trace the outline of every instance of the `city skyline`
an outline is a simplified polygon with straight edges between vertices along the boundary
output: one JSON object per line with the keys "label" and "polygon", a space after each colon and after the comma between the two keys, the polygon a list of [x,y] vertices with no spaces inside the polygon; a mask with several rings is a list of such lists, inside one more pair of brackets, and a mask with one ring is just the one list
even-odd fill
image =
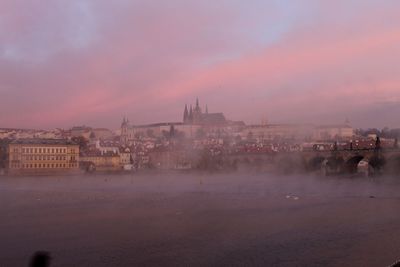
{"label": "city skyline", "polygon": [[394,1],[338,1],[332,2],[300,1],[295,4],[287,1],[221,1],[216,4],[212,1],[192,2],[174,0],[166,2],[128,1],[43,1],[17,1],[5,0],[0,6],[0,126],[20,128],[65,128],[83,124],[116,129],[124,115],[136,124],[182,120],[182,105],[192,103],[197,96],[213,112],[222,112],[231,120],[242,120],[249,124],[258,123],[265,118],[274,123],[342,123],[347,117],[354,127],[399,127],[400,123],[394,114],[400,112],[400,32],[399,3]]}

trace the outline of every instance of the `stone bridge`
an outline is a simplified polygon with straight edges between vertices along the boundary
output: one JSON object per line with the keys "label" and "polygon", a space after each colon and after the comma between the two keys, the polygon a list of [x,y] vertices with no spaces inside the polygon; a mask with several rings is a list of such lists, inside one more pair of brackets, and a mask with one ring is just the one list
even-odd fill
{"label": "stone bridge", "polygon": [[368,149],[352,150],[348,149],[344,150],[309,150],[294,152],[258,153],[252,153],[232,154],[227,156],[226,159],[230,164],[246,164],[260,166],[267,164],[276,166],[284,171],[292,169],[296,170],[317,171],[321,170],[324,174],[347,173],[352,173],[361,172],[367,175],[371,175],[382,172],[389,173],[400,173],[400,149]]}

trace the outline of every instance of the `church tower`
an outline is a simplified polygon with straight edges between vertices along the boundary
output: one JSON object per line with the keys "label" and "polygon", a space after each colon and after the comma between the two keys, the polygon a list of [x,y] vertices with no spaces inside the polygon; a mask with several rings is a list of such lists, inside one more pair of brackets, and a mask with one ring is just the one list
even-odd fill
{"label": "church tower", "polygon": [[121,124],[121,133],[120,140],[122,144],[126,144],[128,139],[128,127],[129,123],[128,119],[124,116],[123,120]]}
{"label": "church tower", "polygon": [[183,117],[183,123],[187,124],[189,119],[189,114],[188,109],[186,103],[185,105]]}
{"label": "church tower", "polygon": [[201,123],[202,119],[202,111],[200,107],[198,98],[196,98],[196,104],[195,108],[193,112],[193,122],[196,124]]}
{"label": "church tower", "polygon": [[200,114],[202,113],[199,103],[199,100],[200,99],[196,98],[196,105],[194,111],[195,113]]}
{"label": "church tower", "polygon": [[191,104],[190,107],[188,119],[188,123],[193,123],[193,109]]}

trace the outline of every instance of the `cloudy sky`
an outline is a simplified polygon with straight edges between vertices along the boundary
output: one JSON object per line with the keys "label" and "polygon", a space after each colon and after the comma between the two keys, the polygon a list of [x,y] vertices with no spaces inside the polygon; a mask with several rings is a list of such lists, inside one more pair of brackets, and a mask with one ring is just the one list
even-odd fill
{"label": "cloudy sky", "polygon": [[377,126],[400,127],[400,1],[394,0],[223,0],[112,0],[1,0],[0,5],[0,127],[66,128],[81,124],[117,128],[125,114],[135,124],[181,120],[184,104],[194,103],[197,95],[202,105],[208,104],[210,112],[223,111],[228,118],[256,124],[265,118],[272,123],[310,122],[315,123],[341,123],[347,118],[357,127]]}

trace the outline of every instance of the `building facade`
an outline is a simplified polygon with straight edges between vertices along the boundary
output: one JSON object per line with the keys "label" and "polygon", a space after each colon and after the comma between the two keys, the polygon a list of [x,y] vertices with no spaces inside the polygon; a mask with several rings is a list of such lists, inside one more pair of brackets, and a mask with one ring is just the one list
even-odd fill
{"label": "building facade", "polygon": [[314,126],[310,125],[294,124],[268,124],[264,125],[252,125],[244,127],[240,133],[240,137],[245,140],[250,139],[261,141],[266,141],[289,140],[302,140],[311,139],[313,132]]}
{"label": "building facade", "polygon": [[355,134],[354,130],[351,126],[347,124],[342,124],[344,125],[322,125],[315,128],[314,133],[314,140],[348,140],[353,138]]}
{"label": "building facade", "polygon": [[60,139],[19,139],[11,142],[8,147],[8,159],[9,163],[8,165],[9,173],[65,173],[79,170],[79,146],[71,141]]}
{"label": "building facade", "polygon": [[110,152],[108,153],[103,153],[93,152],[95,153],[91,153],[84,155],[83,154],[80,158],[80,162],[83,166],[88,167],[85,169],[89,170],[104,171],[111,171],[122,170],[121,159],[119,154]]}
{"label": "building facade", "polygon": [[131,143],[136,139],[145,137],[152,138],[160,138],[166,135],[170,135],[173,131],[175,135],[181,135],[187,138],[193,138],[202,126],[198,125],[186,124],[179,122],[174,122],[160,123],[144,125],[131,125],[128,120],[124,119],[121,125],[121,133],[120,140],[121,144],[125,145]]}

